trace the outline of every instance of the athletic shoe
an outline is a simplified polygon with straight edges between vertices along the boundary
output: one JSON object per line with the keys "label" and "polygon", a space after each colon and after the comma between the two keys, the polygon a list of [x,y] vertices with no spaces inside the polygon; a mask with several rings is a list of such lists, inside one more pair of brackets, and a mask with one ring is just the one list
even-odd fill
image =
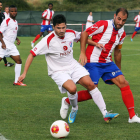
{"label": "athletic shoe", "polygon": [[15,64],[13,63],[7,62],[8,63],[4,65],[7,67],[11,67]]}
{"label": "athletic shoe", "polygon": [[15,83],[14,81],[13,85],[22,86],[26,86],[26,84],[24,84],[21,82]]}
{"label": "athletic shoe", "polygon": [[139,117],[135,115],[135,117],[134,115],[131,120],[130,117],[128,121],[130,123],[140,123],[140,118]]}
{"label": "athletic shoe", "polygon": [[60,115],[62,119],[65,119],[67,116],[68,111],[69,107],[69,104],[65,103],[65,99],[68,97],[63,97],[61,102]]}
{"label": "athletic shoe", "polygon": [[72,109],[68,118],[68,122],[70,123],[74,123],[74,122],[76,118],[77,112],[79,110],[76,110]]}
{"label": "athletic shoe", "polygon": [[107,112],[104,118],[104,121],[108,123],[110,122],[108,121],[112,121],[111,120],[118,117],[120,115],[117,113],[112,113],[108,112],[108,114]]}
{"label": "athletic shoe", "polygon": [[35,43],[31,42],[31,47],[34,48],[34,44]]}
{"label": "athletic shoe", "polygon": [[132,37],[131,40],[132,41],[133,41]]}

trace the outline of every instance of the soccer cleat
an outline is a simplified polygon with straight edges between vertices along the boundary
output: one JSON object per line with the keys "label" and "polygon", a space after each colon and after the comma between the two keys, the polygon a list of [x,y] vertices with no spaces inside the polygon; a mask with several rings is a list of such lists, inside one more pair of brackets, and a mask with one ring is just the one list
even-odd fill
{"label": "soccer cleat", "polygon": [[120,115],[117,113],[108,113],[110,112],[106,113],[106,115],[104,117],[104,121],[108,123],[110,122],[108,121],[112,121],[111,120],[118,117]]}
{"label": "soccer cleat", "polygon": [[74,123],[74,122],[76,118],[77,112],[79,110],[76,110],[72,109],[68,118],[68,122],[70,123]]}
{"label": "soccer cleat", "polygon": [[7,67],[11,67],[15,64],[13,63],[7,62],[8,63],[4,65]]}
{"label": "soccer cleat", "polygon": [[35,43],[31,42],[31,47],[34,48],[34,44]]}
{"label": "soccer cleat", "polygon": [[132,37],[131,40],[132,41],[133,41]]}
{"label": "soccer cleat", "polygon": [[65,119],[67,116],[68,111],[69,107],[69,106],[66,102],[65,104],[65,99],[68,97],[63,97],[61,102],[60,115],[62,119]]}
{"label": "soccer cleat", "polygon": [[21,82],[15,83],[14,81],[13,85],[22,86],[26,86],[28,85],[24,84]]}
{"label": "soccer cleat", "polygon": [[135,117],[134,115],[131,120],[130,117],[128,121],[130,123],[140,123],[140,118],[139,117],[135,115]]}

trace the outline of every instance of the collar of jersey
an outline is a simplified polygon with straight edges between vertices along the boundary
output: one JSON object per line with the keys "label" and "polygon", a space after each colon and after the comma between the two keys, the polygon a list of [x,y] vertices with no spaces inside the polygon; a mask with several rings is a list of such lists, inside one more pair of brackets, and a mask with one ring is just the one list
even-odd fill
{"label": "collar of jersey", "polygon": [[114,20],[112,20],[112,24],[114,29],[117,31],[120,29],[116,29],[114,24]]}
{"label": "collar of jersey", "polygon": [[56,36],[60,39],[64,39],[66,37],[64,36],[65,37],[60,37],[54,32]]}

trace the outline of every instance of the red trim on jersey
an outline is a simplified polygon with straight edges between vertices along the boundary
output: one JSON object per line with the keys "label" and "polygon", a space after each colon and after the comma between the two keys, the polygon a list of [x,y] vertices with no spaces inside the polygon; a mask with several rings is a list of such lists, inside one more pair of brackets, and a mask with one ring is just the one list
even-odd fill
{"label": "red trim on jersey", "polygon": [[31,50],[30,51],[30,52],[35,58],[36,54]]}
{"label": "red trim on jersey", "polygon": [[8,25],[8,24],[10,20],[10,19],[9,17],[6,21],[7,27]]}
{"label": "red trim on jersey", "polygon": [[71,32],[75,34],[75,37],[76,35],[75,31],[70,29],[66,29],[66,32]]}
{"label": "red trim on jersey", "polygon": [[[50,19],[52,19],[52,10],[50,10]],[[50,25],[50,22],[52,21],[48,21],[48,25]]]}
{"label": "red trim on jersey", "polygon": [[120,39],[120,42],[124,37],[125,39],[126,34],[125,31],[124,31]]}
{"label": "red trim on jersey", "polygon": [[[100,62],[104,63],[107,61],[105,59],[107,58],[110,51],[112,47],[112,46],[114,43],[116,39],[116,35],[118,34],[118,30],[117,32],[113,27],[113,31],[110,39],[108,43],[104,45],[106,46],[104,46],[106,50],[107,51],[102,51],[100,55],[98,63],[99,62],[100,64]],[[110,57],[112,58],[111,54]]]}
{"label": "red trim on jersey", "polygon": [[2,34],[1,30],[0,33],[1,34]]}
{"label": "red trim on jersey", "polygon": [[47,44],[49,49],[49,44],[51,40],[55,35],[53,32],[47,39]]}

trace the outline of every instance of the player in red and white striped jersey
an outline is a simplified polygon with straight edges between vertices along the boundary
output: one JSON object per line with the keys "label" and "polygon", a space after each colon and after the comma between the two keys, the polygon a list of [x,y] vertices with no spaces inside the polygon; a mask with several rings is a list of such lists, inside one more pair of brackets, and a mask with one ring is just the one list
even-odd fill
{"label": "player in red and white striped jersey", "polygon": [[53,4],[51,3],[48,4],[48,9],[47,9],[42,13],[42,17],[41,17],[43,20],[41,24],[41,26],[40,35],[39,33],[31,43],[31,47],[33,48],[34,46],[34,44],[44,33],[46,29],[49,34],[52,30],[53,30],[51,25],[50,25],[52,20],[53,14],[54,16],[54,11],[52,10],[53,8]]}
{"label": "player in red and white striped jersey", "polygon": [[135,26],[135,30],[133,34],[132,33],[131,41],[133,41],[133,39],[136,34],[139,29],[140,31],[140,12],[139,10],[139,15],[135,16],[134,21],[136,23]]}
{"label": "player in red and white striped jersey", "polygon": [[[75,119],[78,108],[77,103],[77,95],[76,88],[75,84],[78,83],[84,86],[88,90],[91,95],[96,94],[97,97],[98,95],[98,102],[95,102],[99,108],[103,110],[106,114],[107,113],[106,106],[103,99],[102,95],[98,89],[91,80],[89,76],[89,74],[86,69],[77,62],[73,57],[73,41],[77,42],[79,40],[80,42],[81,33],[70,29],[66,29],[66,20],[64,16],[62,15],[56,15],[53,19],[53,25],[54,31],[49,34],[46,36],[31,50],[26,62],[23,74],[19,77],[19,82],[20,82],[24,79],[29,68],[35,56],[45,54],[46,62],[47,60],[48,70],[48,74],[56,83],[61,93],[63,93],[67,92],[70,101],[72,106],[72,110],[70,114],[68,119],[69,123],[73,123]],[[95,100],[93,96],[93,100],[95,101],[96,99]]]}
{"label": "player in red and white striped jersey", "polygon": [[[85,67],[88,71],[92,80],[97,87],[98,85],[99,79],[102,78],[105,83],[108,84],[113,84],[117,85],[120,89],[123,101],[127,109],[129,114],[129,118],[128,122],[131,123],[140,123],[140,118],[136,116],[134,109],[134,102],[133,95],[130,89],[130,87],[128,81],[126,81],[124,76],[122,72],[121,71],[121,50],[124,39],[126,35],[125,30],[124,32],[123,26],[125,23],[128,16],[128,12],[127,10],[123,8],[119,8],[114,15],[114,19],[112,20],[102,20],[97,22],[86,30],[86,31],[82,32],[81,37],[81,52],[79,60],[83,66],[84,65],[86,66]],[[91,99],[91,97],[88,92],[89,91],[79,91],[78,94],[78,101],[84,101],[90,99]],[[86,44],[88,37],[88,36],[92,36],[92,40],[97,43],[95,44],[97,45],[88,45],[86,50]],[[114,49],[114,54],[115,64],[112,60],[111,53],[112,55],[112,53]],[[69,101],[67,97],[64,101],[69,105]],[[99,46],[104,46],[104,49],[99,49]]]}

